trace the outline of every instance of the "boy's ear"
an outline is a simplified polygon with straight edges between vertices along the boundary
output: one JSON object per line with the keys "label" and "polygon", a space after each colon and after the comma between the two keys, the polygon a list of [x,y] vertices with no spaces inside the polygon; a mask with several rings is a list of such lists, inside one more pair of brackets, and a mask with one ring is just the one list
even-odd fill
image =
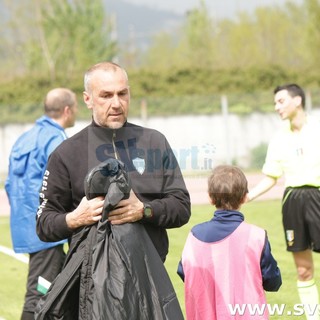
{"label": "boy's ear", "polygon": [[208,198],[211,205],[212,203],[213,207],[215,205],[215,201],[212,199],[211,198],[209,195]]}
{"label": "boy's ear", "polygon": [[249,201],[248,192],[247,192],[243,198],[241,202],[241,204],[243,204]]}

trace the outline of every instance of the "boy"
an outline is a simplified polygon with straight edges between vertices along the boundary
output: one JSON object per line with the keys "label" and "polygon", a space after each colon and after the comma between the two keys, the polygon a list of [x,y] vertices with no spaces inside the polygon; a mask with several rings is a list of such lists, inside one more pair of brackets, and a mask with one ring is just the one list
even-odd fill
{"label": "boy", "polygon": [[277,291],[282,283],[280,271],[271,253],[271,248],[265,230],[245,222],[243,214],[238,211],[246,200],[248,189],[246,177],[240,169],[234,166],[222,165],[215,168],[208,180],[208,192],[212,203],[217,209],[212,220],[194,226],[189,234],[184,247],[181,260],[177,272],[184,282],[186,311],[187,319],[197,320],[232,319],[268,319],[267,307],[262,315],[249,314],[250,309],[246,308],[243,313],[234,314],[233,310],[238,304],[240,308],[251,304],[253,308],[266,306],[266,299],[264,290],[269,291]]}

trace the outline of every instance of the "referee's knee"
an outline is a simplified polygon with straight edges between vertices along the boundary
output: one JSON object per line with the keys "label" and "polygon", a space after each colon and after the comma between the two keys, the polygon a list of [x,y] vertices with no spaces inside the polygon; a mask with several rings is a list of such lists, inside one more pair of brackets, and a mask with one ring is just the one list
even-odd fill
{"label": "referee's knee", "polygon": [[298,266],[297,268],[297,272],[298,280],[301,281],[308,281],[312,279],[313,279],[313,269],[312,267],[308,268],[304,266]]}

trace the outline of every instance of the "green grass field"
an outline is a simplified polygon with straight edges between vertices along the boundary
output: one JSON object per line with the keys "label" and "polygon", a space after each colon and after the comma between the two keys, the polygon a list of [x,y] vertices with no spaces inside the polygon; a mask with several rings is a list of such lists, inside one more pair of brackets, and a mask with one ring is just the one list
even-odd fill
{"label": "green grass field", "polygon": [[[242,211],[245,215],[247,222],[253,223],[267,230],[272,249],[273,254],[277,261],[282,273],[283,284],[279,291],[275,293],[267,293],[267,299],[269,304],[286,304],[285,314],[289,310],[293,310],[293,305],[299,303],[296,287],[296,273],[291,253],[286,252],[281,220],[280,205],[280,201],[258,201],[243,205]],[[25,288],[27,265],[1,253],[0,254],[0,319],[13,320],[19,319],[20,313],[22,307]],[[170,276],[183,310],[184,310],[183,284],[176,272],[182,249],[187,235],[192,226],[196,224],[211,218],[214,210],[213,206],[205,205],[201,205],[192,207],[192,216],[189,223],[181,228],[169,230],[170,244],[170,251],[166,263],[166,267]],[[10,247],[11,245],[8,217],[0,217],[0,245]],[[271,316],[270,319],[287,319],[298,318],[293,316]],[[317,271],[320,265],[320,256],[315,254],[314,259]],[[320,276],[316,274],[317,283],[320,283]],[[300,315],[299,319],[304,319]]]}

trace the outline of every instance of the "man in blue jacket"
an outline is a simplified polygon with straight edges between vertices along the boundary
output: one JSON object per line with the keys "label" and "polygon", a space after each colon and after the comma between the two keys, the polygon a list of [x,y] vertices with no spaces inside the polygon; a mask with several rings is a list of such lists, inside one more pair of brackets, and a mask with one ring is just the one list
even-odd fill
{"label": "man in blue jacket", "polygon": [[44,114],[41,118],[37,119],[35,124],[31,129],[20,136],[13,146],[9,160],[9,171],[5,186],[11,208],[10,215],[10,224],[13,247],[16,253],[29,253],[29,266],[26,295],[21,320],[34,319],[34,312],[36,304],[45,291],[47,284],[53,280],[61,270],[65,256],[63,249],[64,240],[56,242],[44,242],[39,239],[36,233],[36,214],[39,203],[39,191],[46,186],[42,182],[48,158],[51,153],[60,143],[66,139],[65,129],[74,125],[78,105],[75,93],[65,88],[55,88],[47,93],[44,104]]}

